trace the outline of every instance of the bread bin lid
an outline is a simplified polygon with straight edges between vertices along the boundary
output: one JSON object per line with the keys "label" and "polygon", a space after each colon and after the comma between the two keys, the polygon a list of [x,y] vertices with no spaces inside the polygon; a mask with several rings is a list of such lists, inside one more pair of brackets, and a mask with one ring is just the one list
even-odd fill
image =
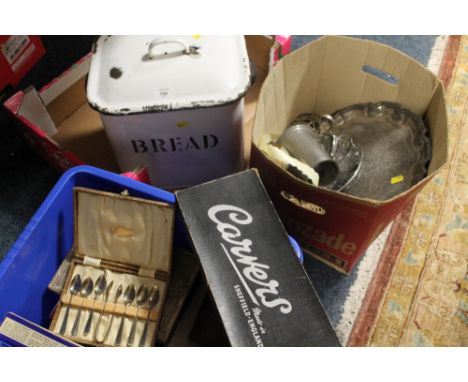
{"label": "bread bin lid", "polygon": [[120,115],[150,112],[156,112],[217,106],[234,102],[243,96],[251,86],[251,73],[244,36],[101,36],[94,46],[87,83],[87,94],[89,105],[103,114]]}

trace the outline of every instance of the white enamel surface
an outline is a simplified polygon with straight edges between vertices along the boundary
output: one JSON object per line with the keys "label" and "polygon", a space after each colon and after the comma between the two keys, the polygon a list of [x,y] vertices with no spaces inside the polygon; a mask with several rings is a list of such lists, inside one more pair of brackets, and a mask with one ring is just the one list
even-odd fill
{"label": "white enamel surface", "polygon": [[123,116],[101,115],[108,136],[121,171],[130,171],[143,164],[147,167],[152,184],[163,188],[174,189],[198,184],[242,170],[244,165],[243,128],[243,98],[238,101],[227,105],[205,109],[183,110],[160,113],[148,113]]}
{"label": "white enamel surface", "polygon": [[[244,93],[250,82],[250,70],[244,37],[240,36],[103,36],[98,39],[96,51],[92,56],[87,86],[88,100],[93,107],[110,114],[123,114],[145,112],[153,110],[176,110],[223,104],[238,99],[240,94]],[[198,46],[197,55],[182,54],[183,46]],[[156,39],[160,39],[158,43],[153,43],[153,47],[149,53],[150,44]]]}

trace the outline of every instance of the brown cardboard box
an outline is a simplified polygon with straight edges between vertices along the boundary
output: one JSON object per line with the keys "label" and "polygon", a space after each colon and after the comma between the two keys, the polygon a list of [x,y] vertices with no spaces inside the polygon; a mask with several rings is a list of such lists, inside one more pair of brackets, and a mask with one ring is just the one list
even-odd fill
{"label": "brown cardboard box", "polygon": [[[349,272],[371,243],[385,227],[417,194],[422,188],[443,166],[447,157],[447,120],[443,86],[436,76],[414,60],[392,48],[378,43],[351,38],[331,36],[322,38],[305,46],[282,59],[270,72],[263,84],[258,101],[254,125],[251,166],[258,168],[262,179],[289,233],[299,241],[305,251],[341,271]],[[389,200],[383,201],[367,200],[313,186],[296,178],[267,159],[257,147],[260,138],[264,133],[280,134],[300,113],[330,114],[339,109],[356,103],[390,101],[397,102],[422,116],[429,129],[433,147],[433,154],[427,177],[407,191]],[[365,65],[387,73],[397,79],[397,83],[390,83],[362,70]]]}
{"label": "brown cardboard box", "polygon": [[[17,93],[7,100],[4,104],[7,109],[13,116],[23,131],[33,149],[56,168],[63,171],[76,165],[87,164],[115,172],[119,172],[118,167],[98,113],[89,106],[86,96],[85,85],[90,63],[90,53],[81,59],[69,69],[39,91],[31,87]],[[256,81],[245,96],[244,123],[244,142],[246,158],[248,158],[250,151],[251,134],[256,103],[261,85],[273,61],[273,57],[281,47],[273,37],[260,36],[246,36],[247,47],[250,60],[255,65]]]}

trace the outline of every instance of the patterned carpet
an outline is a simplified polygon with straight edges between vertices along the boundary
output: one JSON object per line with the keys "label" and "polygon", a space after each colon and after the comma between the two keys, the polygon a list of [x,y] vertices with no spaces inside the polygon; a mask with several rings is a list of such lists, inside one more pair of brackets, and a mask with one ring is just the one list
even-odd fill
{"label": "patterned carpet", "polygon": [[417,198],[392,225],[378,263],[347,341],[348,346],[468,346],[468,175],[468,37],[453,36],[447,39],[443,57],[438,75],[445,84],[449,126],[449,160],[445,167],[423,190]]}

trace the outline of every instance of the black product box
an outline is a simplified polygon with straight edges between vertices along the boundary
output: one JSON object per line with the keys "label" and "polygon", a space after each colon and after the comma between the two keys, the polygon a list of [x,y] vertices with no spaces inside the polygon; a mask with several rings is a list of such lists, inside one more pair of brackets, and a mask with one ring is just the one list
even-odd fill
{"label": "black product box", "polygon": [[339,341],[308,277],[296,256],[283,226],[258,176],[257,171],[253,169],[183,190],[176,193],[180,209],[194,247],[199,257],[202,269],[216,305],[231,345],[236,346],[340,346]]}

